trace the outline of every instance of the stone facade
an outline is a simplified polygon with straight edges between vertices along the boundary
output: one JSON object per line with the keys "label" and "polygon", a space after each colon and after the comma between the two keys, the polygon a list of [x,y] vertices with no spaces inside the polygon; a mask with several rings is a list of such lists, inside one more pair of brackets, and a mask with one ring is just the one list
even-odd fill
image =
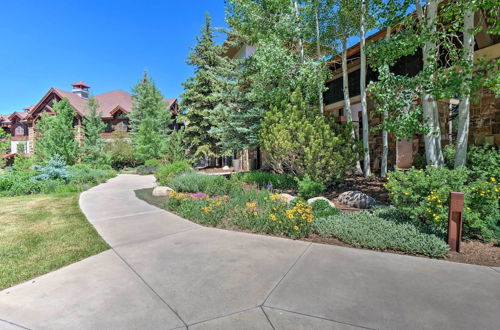
{"label": "stone facade", "polygon": [[500,98],[495,97],[494,93],[484,87],[479,93],[480,97],[478,102],[474,103],[471,107],[471,110],[469,144],[474,144],[478,145],[487,144],[500,146]]}
{"label": "stone facade", "polygon": [[35,135],[35,128],[32,126],[31,125],[28,129],[28,152],[29,154],[33,154],[34,152],[36,138]]}

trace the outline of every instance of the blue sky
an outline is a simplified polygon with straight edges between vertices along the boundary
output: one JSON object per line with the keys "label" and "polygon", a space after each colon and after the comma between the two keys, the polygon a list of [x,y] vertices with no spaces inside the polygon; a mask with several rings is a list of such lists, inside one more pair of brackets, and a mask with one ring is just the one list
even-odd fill
{"label": "blue sky", "polygon": [[181,83],[192,74],[192,69],[185,62],[190,46],[194,45],[206,12],[211,14],[214,26],[224,26],[224,0],[191,0],[183,1],[161,0],[46,0],[2,0],[0,12],[0,113],[10,113],[36,103],[52,86],[70,91],[71,83],[81,80],[90,85],[93,95],[117,89],[130,91],[146,68],[166,97],[177,97],[182,91]]}

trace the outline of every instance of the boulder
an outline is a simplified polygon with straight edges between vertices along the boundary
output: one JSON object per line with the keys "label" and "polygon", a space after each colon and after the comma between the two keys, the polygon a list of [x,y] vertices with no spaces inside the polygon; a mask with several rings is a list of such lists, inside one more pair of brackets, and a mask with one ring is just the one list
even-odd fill
{"label": "boulder", "polygon": [[297,198],[298,197],[289,194],[283,193],[279,194],[282,196],[284,201],[288,204],[290,204],[293,200]]}
{"label": "boulder", "polygon": [[229,166],[225,166],[221,169],[225,170],[229,170]]}
{"label": "boulder", "polygon": [[153,196],[158,197],[167,197],[171,194],[170,193],[174,191],[174,190],[168,187],[164,186],[157,186],[153,189],[152,194]]}
{"label": "boulder", "polygon": [[341,194],[338,199],[340,203],[353,207],[361,209],[368,209],[377,204],[376,203],[375,199],[371,197],[360,191],[348,191]]}
{"label": "boulder", "polygon": [[323,200],[327,202],[332,208],[336,208],[333,202],[324,197],[315,197],[307,200],[307,203],[311,205],[313,203],[318,200]]}

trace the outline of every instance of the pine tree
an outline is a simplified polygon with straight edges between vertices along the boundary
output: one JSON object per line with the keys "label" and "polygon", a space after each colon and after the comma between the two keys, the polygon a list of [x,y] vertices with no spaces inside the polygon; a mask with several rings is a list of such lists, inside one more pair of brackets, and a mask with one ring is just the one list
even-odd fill
{"label": "pine tree", "polygon": [[214,124],[209,132],[218,141],[217,145],[220,149],[220,153],[229,155],[236,151],[244,150],[258,145],[258,131],[260,127],[260,122],[263,113],[259,107],[255,106],[255,102],[251,102],[248,97],[248,90],[245,76],[244,63],[238,60],[232,60],[225,73],[220,76],[221,85],[223,86],[223,90],[219,98],[219,103],[210,116],[210,121]]}
{"label": "pine tree", "polygon": [[261,124],[260,137],[262,149],[267,152],[271,168],[278,172],[288,172],[301,177],[307,174],[316,181],[329,184],[342,179],[355,164],[359,150],[359,143],[353,139],[350,133],[352,124],[348,124],[342,127],[337,126],[331,117],[321,115],[319,110],[307,106],[300,90],[297,90],[279,104],[267,111]]}
{"label": "pine tree", "polygon": [[134,153],[139,163],[149,159],[156,159],[161,157],[165,149],[168,131],[168,126],[171,122],[171,116],[163,96],[149,76],[145,73],[142,79],[133,89],[133,108],[130,116],[131,135],[134,148]]}
{"label": "pine tree", "polygon": [[46,160],[50,159],[57,155],[63,158],[66,163],[70,165],[77,161],[79,154],[79,147],[78,142],[75,137],[75,130],[73,126],[74,119],[77,114],[67,99],[63,99],[55,104],[53,108],[55,115],[43,114],[38,125],[40,135],[37,141],[36,152]]}
{"label": "pine tree", "polygon": [[216,44],[214,38],[214,29],[211,24],[211,18],[207,12],[205,24],[201,30],[201,35],[196,38],[197,43],[188,57],[187,64],[194,66],[195,75],[187,79],[183,85],[185,89],[181,97],[182,98],[181,107],[187,111],[182,118],[186,123],[185,136],[188,142],[189,150],[191,154],[200,153],[201,149],[206,154],[217,154],[217,139],[212,136],[209,132],[213,125],[210,118],[215,108],[219,102],[221,93],[223,89],[220,78],[220,71],[227,67],[227,59],[222,56],[226,47]]}
{"label": "pine tree", "polygon": [[103,152],[105,144],[105,142],[101,135],[104,131],[106,125],[102,120],[99,110],[99,105],[95,99],[92,96],[88,101],[87,108],[88,106],[88,113],[83,118],[84,132],[84,136],[82,150],[82,160],[83,162],[95,165],[100,165],[107,164],[109,160],[106,153]]}

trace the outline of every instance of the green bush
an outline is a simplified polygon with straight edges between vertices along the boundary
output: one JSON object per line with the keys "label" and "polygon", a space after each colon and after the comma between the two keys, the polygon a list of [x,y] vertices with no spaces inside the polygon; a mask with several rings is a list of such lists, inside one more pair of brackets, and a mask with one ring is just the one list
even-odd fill
{"label": "green bush", "polygon": [[261,127],[259,134],[262,149],[268,153],[270,166],[277,172],[292,173],[301,177],[308,174],[313,180],[329,184],[344,178],[347,172],[353,169],[361,150],[359,142],[352,137],[352,125],[337,125],[331,116],[322,116],[318,110],[307,106],[303,99],[302,93],[298,90],[291,94],[290,98],[284,100],[278,105],[267,111],[264,118],[261,122]]}
{"label": "green bush", "polygon": [[470,170],[465,168],[453,169],[428,167],[424,170],[411,169],[407,171],[394,171],[389,174],[386,186],[390,196],[392,204],[408,218],[418,225],[425,225],[429,231],[443,237],[446,233],[448,224],[447,220],[449,207],[448,199],[450,191],[465,192],[465,204],[463,228],[463,236],[470,238],[480,238],[484,240],[489,240],[500,231],[500,208],[499,204],[500,186],[494,177],[470,182]]}
{"label": "green bush", "polygon": [[303,198],[307,199],[321,195],[326,189],[326,185],[313,181],[310,176],[306,174],[302,180],[297,180],[298,184],[298,195]]}
{"label": "green bush", "polygon": [[37,180],[32,180],[38,174],[34,171],[24,172],[12,171],[0,175],[0,196],[12,196],[36,194],[43,192],[45,190],[49,190],[53,186],[57,185],[60,186],[66,183],[62,180],[51,180],[51,179],[43,181]]}
{"label": "green bush", "polygon": [[23,155],[17,155],[14,160],[14,162],[11,168],[15,171],[27,171],[32,170],[32,167],[35,163],[35,157],[30,157]]}
{"label": "green bush", "polygon": [[68,171],[70,175],[70,183],[87,187],[95,185],[102,183],[115,176],[116,172],[112,170],[106,170],[93,168],[86,164],[78,164],[70,167]]}
{"label": "green bush", "polygon": [[277,174],[268,172],[258,171],[250,171],[252,172],[240,173],[234,174],[234,176],[241,176],[242,180],[250,184],[254,184],[261,188],[270,188],[284,190],[293,189],[297,189],[297,184],[295,180],[294,176],[287,174]]}
{"label": "green bush", "polygon": [[158,167],[158,168],[154,174],[156,179],[160,185],[167,185],[171,179],[175,178],[174,177],[187,172],[192,171],[192,168],[188,162],[184,161],[179,161],[181,162],[176,162]]}
{"label": "green bush", "polygon": [[492,147],[487,145],[485,146],[472,146],[469,150],[467,156],[467,166],[470,170],[470,181],[481,179],[489,179],[493,177],[500,180],[500,147]]}
{"label": "green bush", "polygon": [[189,192],[193,193],[202,192],[207,194],[210,196],[218,196],[229,195],[243,189],[242,182],[233,179],[229,180],[221,176],[214,176],[193,172],[187,172],[169,180],[168,186],[178,192]]}
{"label": "green bush", "polygon": [[314,218],[319,218],[337,215],[341,213],[337,208],[331,207],[329,203],[327,201],[323,200],[315,200],[311,205],[313,209]]}
{"label": "green bush", "polygon": [[148,159],[150,160],[146,160],[142,166],[141,167],[141,168],[156,167],[160,166],[161,164],[161,162],[159,160],[155,159]]}
{"label": "green bush", "polygon": [[66,168],[67,180],[62,179],[58,176],[54,176],[53,173],[46,173],[45,180],[33,179],[40,176],[36,171],[13,171],[0,174],[0,196],[13,196],[34,194],[43,193],[49,193],[72,192],[82,191],[97,184],[104,182],[115,175],[115,172],[111,170],[102,170],[92,168],[85,164],[79,164]]}
{"label": "green bush", "polygon": [[134,149],[127,132],[123,132],[118,130],[118,131],[113,132],[109,143],[106,144],[105,148],[105,152],[110,154],[111,162],[111,166],[116,169],[122,169],[120,168],[135,166],[137,161],[134,155]]}
{"label": "green bush", "polygon": [[[446,145],[443,149],[443,155],[446,168],[453,169],[454,167],[456,152],[456,146],[454,145]],[[426,166],[422,167],[425,168],[425,167]]]}
{"label": "green bush", "polygon": [[417,227],[409,223],[398,223],[386,220],[363,211],[355,213],[345,213],[335,216],[316,219],[314,226],[316,232],[323,236],[334,237],[342,241],[355,246],[381,250],[391,250],[400,251],[413,254],[420,254],[432,257],[444,257],[448,251],[448,246],[444,241],[436,236],[420,232]]}

